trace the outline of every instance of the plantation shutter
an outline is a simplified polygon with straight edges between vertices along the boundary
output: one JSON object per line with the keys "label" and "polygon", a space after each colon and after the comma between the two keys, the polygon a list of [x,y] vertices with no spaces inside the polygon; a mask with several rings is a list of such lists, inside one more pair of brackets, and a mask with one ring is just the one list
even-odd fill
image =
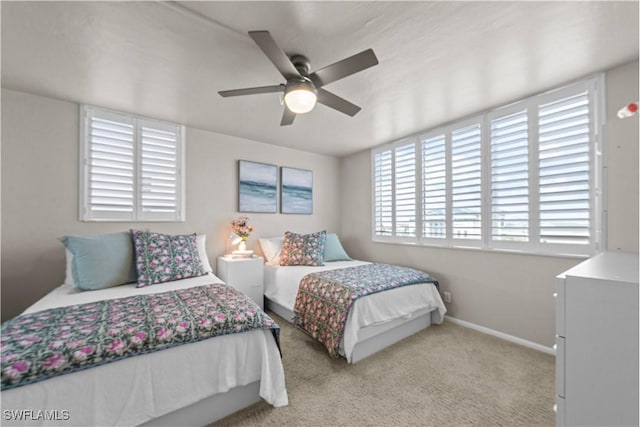
{"label": "plantation shutter", "polygon": [[571,244],[589,245],[591,240],[590,223],[590,110],[588,94],[584,92],[539,106],[539,176],[540,198],[540,243]]}
{"label": "plantation shutter", "polygon": [[178,126],[146,121],[141,121],[141,214],[144,219],[154,219],[178,220],[180,216],[180,208],[181,208],[179,187],[180,183],[180,151],[179,147],[180,137],[180,130]]}
{"label": "plantation shutter", "polygon": [[401,237],[416,237],[416,147],[414,142],[395,148],[395,235]]}
{"label": "plantation shutter", "polygon": [[183,221],[182,196],[182,127],[171,123],[159,122],[95,108],[83,106],[82,176],[80,200],[81,218],[86,221]]}
{"label": "plantation shutter", "polygon": [[423,227],[423,237],[446,239],[446,140],[444,135],[439,135],[422,141],[422,163],[423,217],[422,221]]}
{"label": "plantation shutter", "polygon": [[479,123],[474,125],[451,131],[451,178],[452,200],[452,238],[457,239],[481,240],[482,234],[481,213],[482,209],[481,172],[482,159],[481,154],[481,128]]}
{"label": "plantation shutter", "polygon": [[85,162],[88,173],[87,198],[88,202],[85,208],[84,217],[94,219],[110,219],[133,220],[135,216],[135,153],[134,149],[135,141],[135,129],[134,120],[127,116],[90,110],[87,115],[88,124],[86,131],[89,142]]}
{"label": "plantation shutter", "polygon": [[496,241],[505,241],[528,242],[529,238],[529,146],[527,110],[523,110],[491,120],[491,217],[491,240]]}
{"label": "plantation shutter", "polygon": [[374,154],[374,202],[375,206],[374,215],[375,236],[393,236],[393,199],[392,170],[392,150],[387,150]]}

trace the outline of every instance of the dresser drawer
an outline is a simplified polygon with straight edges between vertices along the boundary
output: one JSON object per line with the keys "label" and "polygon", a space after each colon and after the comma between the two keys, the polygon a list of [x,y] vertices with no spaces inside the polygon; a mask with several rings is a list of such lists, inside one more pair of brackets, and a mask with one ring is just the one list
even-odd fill
{"label": "dresser drawer", "polygon": [[556,335],[561,337],[565,337],[565,312],[566,314],[565,301],[566,292],[565,289],[565,276],[558,276],[556,279],[556,291],[553,296],[555,297],[556,315]]}

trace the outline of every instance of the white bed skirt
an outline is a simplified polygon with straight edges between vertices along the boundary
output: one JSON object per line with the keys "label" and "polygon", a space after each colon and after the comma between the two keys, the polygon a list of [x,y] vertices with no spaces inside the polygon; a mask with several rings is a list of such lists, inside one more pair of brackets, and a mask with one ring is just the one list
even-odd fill
{"label": "white bed skirt", "polygon": [[[433,323],[442,323],[438,310],[422,309],[405,318],[396,319],[385,323],[363,327],[358,332],[357,338],[348,353],[345,350],[344,339],[340,346],[340,354],[350,363],[355,363],[368,357],[420,331],[429,327],[432,323],[432,317],[436,317]],[[292,311],[265,297],[265,309],[273,312],[287,321],[291,322],[293,315]]]}

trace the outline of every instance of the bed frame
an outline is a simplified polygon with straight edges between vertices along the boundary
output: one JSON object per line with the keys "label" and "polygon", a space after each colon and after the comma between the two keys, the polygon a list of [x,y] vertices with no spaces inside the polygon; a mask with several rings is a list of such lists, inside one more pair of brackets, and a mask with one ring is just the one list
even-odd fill
{"label": "bed frame", "polygon": [[[355,363],[380,351],[424,329],[428,328],[431,324],[431,311],[424,310],[419,311],[409,318],[405,319],[397,319],[382,325],[370,326],[361,329],[359,338],[354,348],[351,363]],[[283,306],[265,297],[265,310],[270,310],[290,323],[293,317],[293,313]]]}
{"label": "bed frame", "polygon": [[182,408],[149,421],[141,425],[146,427],[167,426],[204,426],[210,424],[236,412],[262,400],[259,394],[260,386],[260,381],[256,381],[247,385],[235,387],[227,392],[216,394],[186,407]]}

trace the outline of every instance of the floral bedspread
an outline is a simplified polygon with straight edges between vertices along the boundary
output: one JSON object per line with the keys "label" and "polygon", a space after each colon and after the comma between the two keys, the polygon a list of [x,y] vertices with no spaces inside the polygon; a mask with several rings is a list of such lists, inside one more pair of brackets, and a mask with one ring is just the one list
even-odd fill
{"label": "floral bedspread", "polygon": [[251,300],[243,294],[224,284],[213,284],[148,295],[142,295],[57,308],[21,315],[2,324],[0,341],[1,379],[1,389],[5,390],[40,381],[56,376],[90,368],[134,356],[223,335],[243,332],[256,329],[271,329],[279,347],[279,326]]}
{"label": "floral bedspread", "polygon": [[338,357],[339,346],[342,339],[348,314],[353,302],[360,297],[403,286],[421,283],[431,283],[438,284],[436,280],[424,272],[409,268],[385,264],[375,263],[352,267],[312,273],[303,277],[299,286],[294,307],[293,322],[308,333],[312,337],[322,343],[332,357]]}

